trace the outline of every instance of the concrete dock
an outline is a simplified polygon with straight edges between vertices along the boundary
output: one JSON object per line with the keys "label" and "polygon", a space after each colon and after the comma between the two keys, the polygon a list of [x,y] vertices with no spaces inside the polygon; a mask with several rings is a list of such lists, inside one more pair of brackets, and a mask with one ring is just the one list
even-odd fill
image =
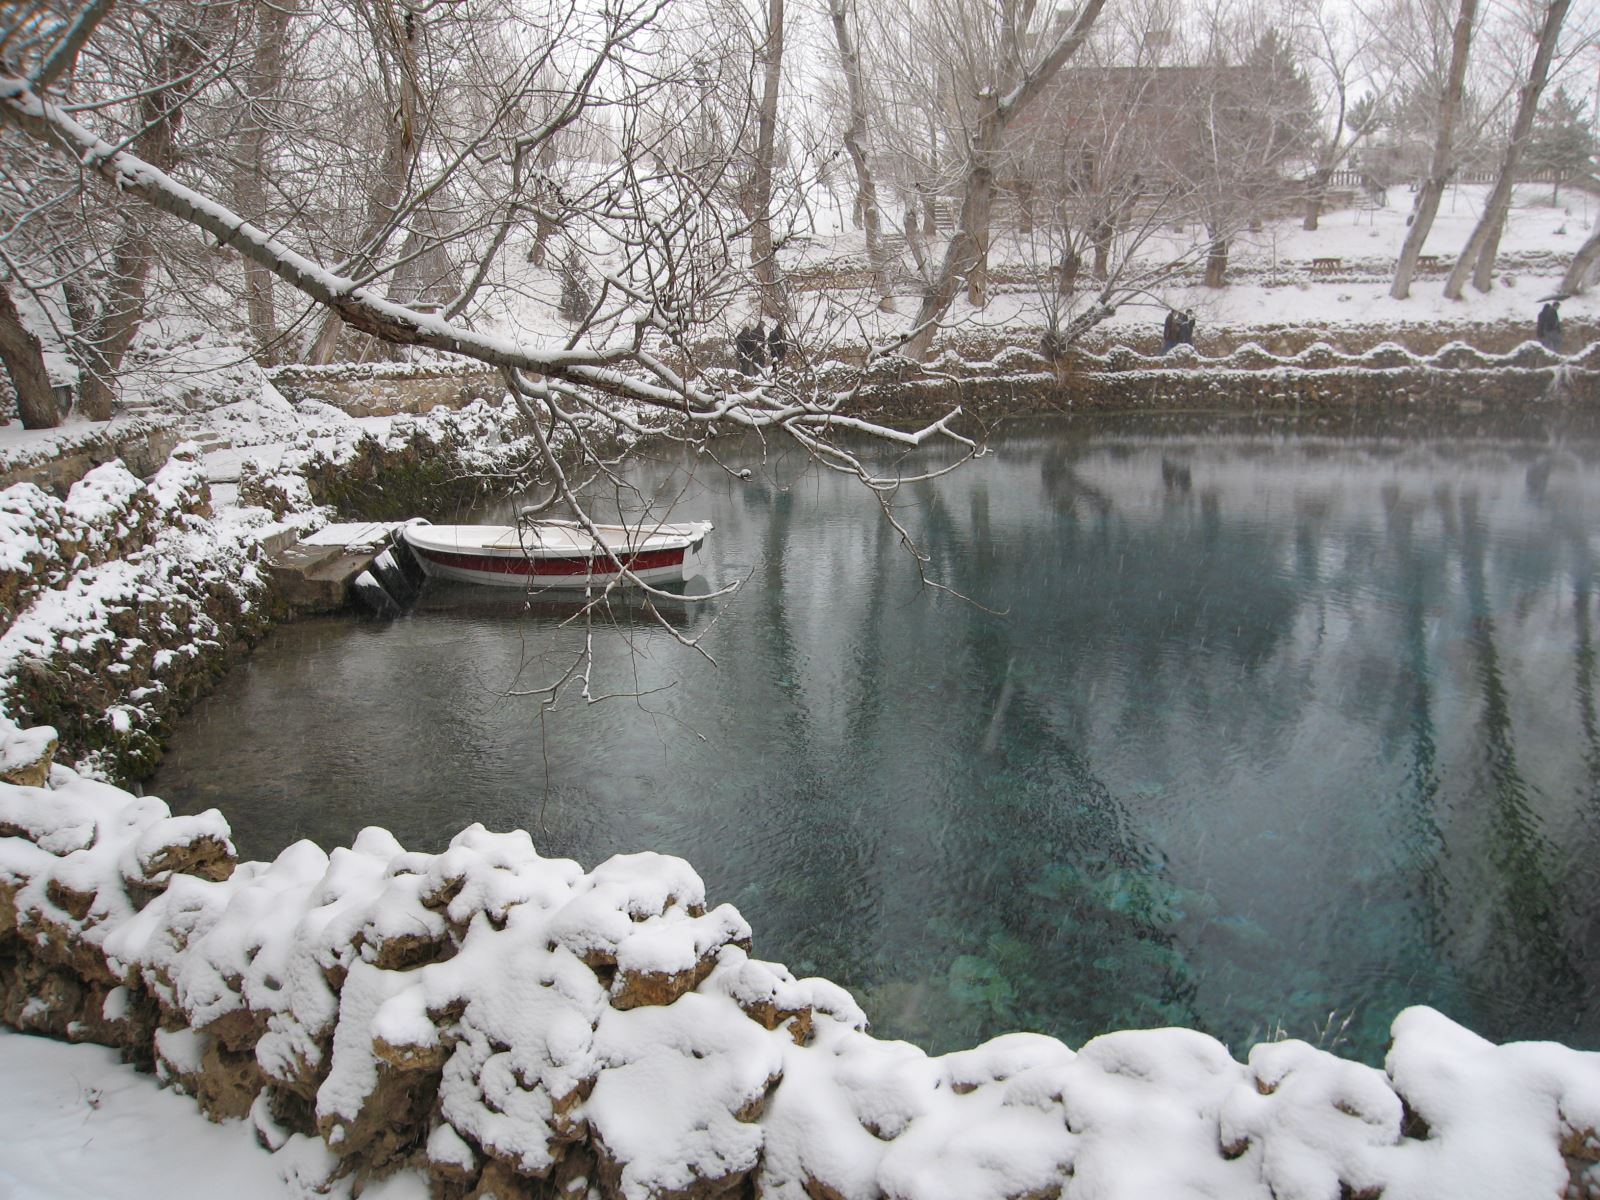
{"label": "concrete dock", "polygon": [[292,608],[301,612],[322,612],[340,609],[349,604],[351,587],[358,576],[371,568],[375,559],[391,546],[392,535],[404,522],[332,524],[278,551],[267,560],[267,569],[279,585],[285,598]]}

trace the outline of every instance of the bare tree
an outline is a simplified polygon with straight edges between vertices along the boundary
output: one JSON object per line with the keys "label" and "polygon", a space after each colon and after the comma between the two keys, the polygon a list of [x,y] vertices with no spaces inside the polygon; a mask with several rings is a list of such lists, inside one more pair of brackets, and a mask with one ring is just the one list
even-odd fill
{"label": "bare tree", "polygon": [[[965,281],[971,290],[981,290],[987,254],[996,176],[1008,132],[1013,123],[1035,103],[1059,70],[1081,48],[1102,8],[1105,0],[1085,0],[1072,20],[1062,23],[1054,35],[1041,38],[1032,27],[1037,14],[1031,2],[1001,5],[997,58],[989,75],[977,83],[975,123],[964,148],[963,195],[959,217],[937,273],[929,283],[910,329],[903,337],[900,351],[914,360],[928,357],[939,323]],[[1042,54],[1033,48],[1042,43]]]}
{"label": "bare tree", "polygon": [[[1200,116],[1193,136],[1199,150],[1190,161],[1197,208],[1211,241],[1205,269],[1205,286],[1224,287],[1232,240],[1239,231],[1260,220],[1273,206],[1289,202],[1300,190],[1284,173],[1287,162],[1303,157],[1312,143],[1313,104],[1308,85],[1289,48],[1270,24],[1256,33],[1251,24],[1228,19],[1228,11],[1220,8],[1212,17],[1202,69],[1196,77],[1191,104]],[[1241,63],[1228,60],[1226,48],[1243,43],[1252,47]]]}
{"label": "bare tree", "polygon": [[850,29],[851,9],[847,0],[829,0],[829,13],[848,97],[848,119],[842,141],[853,165],[857,183],[855,208],[860,220],[873,277],[873,286],[886,310],[893,311],[885,250],[883,245],[877,189],[869,153],[867,123],[867,93],[862,62]]}
{"label": "bare tree", "polygon": [[1463,248],[1444,287],[1445,297],[1460,300],[1469,271],[1476,291],[1485,292],[1491,287],[1493,267],[1511,199],[1515,175],[1529,140],[1570,0],[1550,0],[1546,7],[1532,64],[1519,94],[1518,107],[1496,180],[1478,222]]}
{"label": "bare tree", "polygon": [[1307,182],[1303,229],[1316,231],[1333,174],[1351,159],[1360,143],[1380,127],[1382,104],[1388,89],[1387,80],[1357,96],[1351,93],[1370,77],[1369,54],[1373,36],[1369,28],[1325,0],[1296,0],[1289,10],[1291,37],[1303,61],[1311,67],[1311,76],[1320,103],[1313,170]]}
{"label": "bare tree", "polygon": [[[279,128],[279,97],[286,78],[286,56],[294,10],[282,0],[256,0],[244,8],[255,22],[253,53],[241,90],[243,113],[239,126],[231,201],[238,211],[253,221],[266,222],[268,211],[267,187],[270,175],[269,139]],[[272,275],[259,265],[246,259],[243,266],[247,318],[252,339],[265,359],[273,359],[278,334]]]}
{"label": "bare tree", "polygon": [[[368,191],[365,218],[352,252],[341,267],[356,277],[372,274],[399,222],[414,168],[421,154],[431,116],[425,98],[432,95],[422,79],[422,42],[427,36],[428,25],[394,0],[355,0],[354,6],[366,26],[368,46],[382,86],[383,109],[389,116],[382,158]],[[318,366],[333,361],[342,328],[335,312],[324,313],[303,354],[305,361]]]}
{"label": "bare tree", "polygon": [[750,183],[750,244],[752,269],[756,279],[762,313],[769,317],[781,317],[785,311],[772,228],[773,174],[777,143],[778,111],[783,60],[785,0],[766,0],[766,28],[761,50],[762,88],[757,120],[757,142]]}
{"label": "bare tree", "polygon": [[[111,41],[110,53],[131,59],[137,71],[132,92],[118,99],[131,113],[131,146],[156,169],[171,170],[179,160],[178,132],[187,100],[208,76],[216,78],[228,61],[223,51],[231,16],[220,2],[194,5],[149,4],[134,13],[130,25]],[[77,333],[87,369],[80,377],[79,398],[82,411],[93,420],[109,419],[114,401],[114,379],[146,311],[148,282],[158,254],[155,231],[147,221],[124,217],[109,255],[110,261],[99,310],[90,321],[78,321]]]}
{"label": "bare tree", "polygon": [[1477,14],[1477,0],[1461,0],[1452,34],[1449,66],[1440,98],[1433,153],[1428,174],[1420,186],[1407,235],[1402,246],[1390,295],[1396,299],[1407,299],[1418,258],[1437,212],[1446,185],[1455,168],[1454,148],[1455,128],[1461,110],[1474,24]]}

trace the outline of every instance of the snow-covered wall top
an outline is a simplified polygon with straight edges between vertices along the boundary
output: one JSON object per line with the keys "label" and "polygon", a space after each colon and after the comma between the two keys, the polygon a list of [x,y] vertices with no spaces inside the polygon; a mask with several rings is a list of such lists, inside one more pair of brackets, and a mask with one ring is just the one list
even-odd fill
{"label": "snow-covered wall top", "polygon": [[171,420],[140,415],[109,423],[73,423],[53,429],[22,430],[13,426],[0,439],[0,489],[25,481],[61,494],[96,466],[119,461],[144,478],[158,470],[180,440]]}
{"label": "snow-covered wall top", "polygon": [[[236,863],[222,816],[172,817],[159,799],[139,798],[55,766],[45,787],[0,785],[0,1017],[20,1027],[121,1044],[222,1117],[248,1114],[306,1187],[404,1166],[426,1168],[438,1196],[555,1194],[680,1200],[731,1194],[816,1200],[1216,1197],[1236,1200],[1591,1197],[1600,1187],[1600,1056],[1549,1044],[1491,1045],[1428,1008],[1400,1014],[1385,1071],[1355,1064],[1295,1040],[1257,1045],[1242,1064],[1209,1036],[1178,1029],[1109,1033],[1074,1051],[1049,1037],[1017,1033],[944,1057],[872,1037],[848,993],[750,956],[751,929],[730,905],[710,906],[698,875],[682,860],[654,854],[620,855],[592,869],[539,855],[527,834],[464,829],[441,855],[409,852],[378,828],[330,854],[301,841],[270,863]],[[0,743],[28,738],[7,726]]]}

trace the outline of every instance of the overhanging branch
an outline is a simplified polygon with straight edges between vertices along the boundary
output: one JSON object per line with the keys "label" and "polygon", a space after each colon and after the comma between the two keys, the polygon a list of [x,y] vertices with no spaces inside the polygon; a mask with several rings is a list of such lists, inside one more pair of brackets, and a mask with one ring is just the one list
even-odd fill
{"label": "overhanging branch", "polygon": [[[667,409],[691,422],[721,422],[751,428],[808,428],[816,432],[849,429],[912,447],[937,437],[972,445],[947,427],[952,414],[910,433],[838,415],[839,405],[849,394],[806,399],[762,385],[734,392],[705,387],[661,369],[633,344],[615,348],[532,348],[512,339],[481,333],[432,314],[424,314],[374,294],[355,280],[332,271],[290,247],[221,204],[179,182],[144,159],[101,138],[24,79],[0,75],[0,120],[65,155],[116,189],[205,232],[335,314],[351,327],[391,344],[422,347],[544,377],[646,406]],[[629,364],[657,368],[655,381],[627,372]]]}

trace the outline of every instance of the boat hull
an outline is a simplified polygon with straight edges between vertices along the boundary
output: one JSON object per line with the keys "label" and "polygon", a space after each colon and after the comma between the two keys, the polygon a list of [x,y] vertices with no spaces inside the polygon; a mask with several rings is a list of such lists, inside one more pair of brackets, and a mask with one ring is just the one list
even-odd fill
{"label": "boat hull", "polygon": [[[434,578],[495,587],[580,589],[638,582],[658,584],[679,582],[697,569],[696,553],[711,527],[708,522],[684,526],[636,527],[602,527],[609,535],[604,550],[585,534],[581,538],[561,526],[561,537],[547,539],[508,527],[418,525],[407,527],[404,537],[426,573]],[[619,568],[619,563],[632,573],[628,579]]]}

